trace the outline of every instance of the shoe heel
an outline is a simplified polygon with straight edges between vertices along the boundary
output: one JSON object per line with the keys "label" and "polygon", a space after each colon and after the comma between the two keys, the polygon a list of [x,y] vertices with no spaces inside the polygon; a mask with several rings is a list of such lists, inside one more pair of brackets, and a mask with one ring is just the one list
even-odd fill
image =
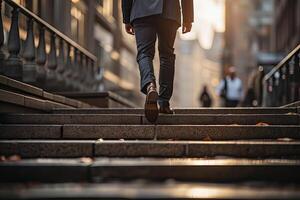
{"label": "shoe heel", "polygon": [[158,99],[158,93],[155,91],[151,92],[147,95],[145,106],[145,116],[149,122],[153,123],[156,122],[159,114],[158,105],[157,103]]}

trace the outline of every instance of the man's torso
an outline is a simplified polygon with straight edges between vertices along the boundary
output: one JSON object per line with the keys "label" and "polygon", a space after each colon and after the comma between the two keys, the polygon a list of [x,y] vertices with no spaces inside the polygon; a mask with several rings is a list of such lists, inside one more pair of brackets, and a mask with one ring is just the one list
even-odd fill
{"label": "man's torso", "polygon": [[174,20],[180,24],[181,22],[181,18],[180,5],[179,0],[134,0],[133,5],[131,12],[131,16],[130,18],[131,22],[132,22],[136,19],[154,15],[160,15],[165,18],[169,19]]}
{"label": "man's torso", "polygon": [[227,83],[227,98],[230,100],[240,100],[241,98],[242,83],[240,79],[237,78],[233,79],[227,77],[226,79]]}

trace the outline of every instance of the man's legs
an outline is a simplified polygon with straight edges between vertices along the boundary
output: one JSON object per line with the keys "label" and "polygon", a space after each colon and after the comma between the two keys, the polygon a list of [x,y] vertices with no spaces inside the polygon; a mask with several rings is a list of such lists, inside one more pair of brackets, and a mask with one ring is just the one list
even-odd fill
{"label": "man's legs", "polygon": [[137,61],[139,65],[141,81],[141,91],[145,94],[147,94],[147,87],[151,82],[155,82],[155,78],[153,66],[153,61],[155,53],[155,46],[157,34],[156,32],[156,28],[153,22],[154,19],[151,17],[146,17],[144,18],[138,19],[133,22],[137,46],[137,50],[138,52],[137,57]]}
{"label": "man's legs", "polygon": [[159,103],[161,107],[169,107],[169,100],[171,99],[173,92],[173,86],[175,70],[175,63],[174,44],[176,36],[177,30],[179,26],[175,21],[161,18],[159,18],[158,27],[157,29],[158,33],[158,45],[160,60],[160,64],[159,83],[160,87],[159,94]]}
{"label": "man's legs", "polygon": [[158,94],[156,88],[156,84],[153,66],[153,61],[155,53],[155,46],[157,35],[156,27],[155,22],[155,17],[147,17],[135,20],[133,24],[136,37],[137,49],[138,50],[137,61],[139,65],[141,80],[141,91],[146,94],[145,109],[145,115],[148,120],[153,123],[157,120],[159,112],[157,104],[158,98]]}

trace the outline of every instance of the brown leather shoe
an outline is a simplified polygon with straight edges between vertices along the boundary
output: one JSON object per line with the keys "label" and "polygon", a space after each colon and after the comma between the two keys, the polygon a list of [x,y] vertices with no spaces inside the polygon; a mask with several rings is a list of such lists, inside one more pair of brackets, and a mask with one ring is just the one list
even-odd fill
{"label": "brown leather shoe", "polygon": [[158,108],[157,102],[158,100],[158,94],[156,89],[156,85],[154,83],[150,83],[148,87],[147,88],[147,94],[145,104],[145,115],[148,121],[152,123],[156,122],[159,113]]}
{"label": "brown leather shoe", "polygon": [[164,114],[173,115],[174,113],[174,111],[169,107],[171,106],[163,106],[159,108],[159,113]]}

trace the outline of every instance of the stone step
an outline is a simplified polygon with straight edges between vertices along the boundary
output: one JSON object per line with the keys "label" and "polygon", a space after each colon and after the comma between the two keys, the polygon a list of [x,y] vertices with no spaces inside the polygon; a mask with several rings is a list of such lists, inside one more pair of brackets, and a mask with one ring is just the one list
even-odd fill
{"label": "stone step", "polygon": [[70,106],[60,103],[53,101],[46,100],[30,96],[28,96],[21,94],[0,89],[0,101],[2,105],[1,113],[14,113],[14,109],[10,109],[13,105],[16,107],[21,107],[25,109],[31,109],[37,112],[37,111],[44,112],[49,111],[55,108],[71,108]]}
{"label": "stone step", "polygon": [[62,184],[30,184],[32,185],[12,184],[4,185],[0,187],[0,198],[8,200],[31,199],[49,200],[50,199],[81,199],[85,200],[100,199],[146,199],[150,200],[152,199],[189,200],[193,199],[204,200],[210,199],[219,200],[223,199],[230,200],[242,199],[253,200],[257,200],[266,199],[264,200],[300,199],[300,188],[297,186],[282,186],[266,184],[218,184],[196,183],[182,183],[178,182],[170,183],[146,183],[130,182],[128,183],[113,183],[91,184],[76,184],[72,183]]}
{"label": "stone step", "polygon": [[82,158],[80,159],[37,159],[14,161],[6,161],[0,163],[0,182],[87,182],[120,181],[124,181],[142,179],[154,181],[162,181],[170,179],[182,181],[215,182],[252,182],[256,181],[273,182],[300,182],[300,160],[259,160],[237,159],[144,159],[111,159],[105,158],[93,160],[88,158]]}
{"label": "stone step", "polygon": [[86,104],[92,105],[99,108],[132,108],[137,107],[137,105],[125,98],[113,92],[108,91],[110,92],[67,92],[57,93],[60,95],[83,102],[88,103]]}
{"label": "stone step", "polygon": [[144,125],[132,125],[134,126],[120,125],[116,126],[112,125],[65,125],[63,128],[63,138],[68,139],[100,139],[98,138],[107,139],[149,139],[166,140],[170,139],[177,140],[204,140],[209,138],[212,140],[235,140],[258,139],[272,139],[287,138],[300,139],[300,126],[227,126],[205,125],[200,126],[196,125],[184,125],[180,126],[174,125],[160,125],[156,126]]}
{"label": "stone step", "polygon": [[100,138],[104,139],[149,140],[167,140],[171,139],[176,140],[210,140],[214,141],[219,140],[229,140],[274,139],[274,140],[283,138],[296,139],[300,140],[300,126],[241,126],[219,125],[208,125],[204,126],[194,125],[183,125],[179,126],[175,125],[160,125],[156,126],[152,125],[38,125],[13,124],[9,125],[0,125],[0,139],[100,139]]}
{"label": "stone step", "polygon": [[42,157],[43,158],[47,158],[51,157],[56,158],[65,158],[84,157],[89,156],[87,157],[92,157],[94,153],[93,148],[95,147],[96,141],[86,140],[88,141],[73,140],[75,141],[63,140],[0,140],[0,149],[1,155],[18,155],[25,158],[27,157],[34,158]]}
{"label": "stone step", "polygon": [[[225,114],[214,114],[212,115],[160,115],[157,121],[157,124],[172,125],[242,125],[255,125],[259,123],[265,123],[269,125],[299,125],[300,120],[299,115],[295,114],[289,114],[285,115],[281,114],[263,114],[259,115],[251,114],[237,114],[233,115]],[[82,114],[11,114],[7,115],[3,114],[0,117],[0,122],[10,124],[117,124],[126,125],[149,124],[145,117],[141,115],[103,114],[88,114],[90,115]]]}
{"label": "stone step", "polygon": [[296,158],[300,157],[300,141],[294,141],[224,141],[168,141],[127,141],[117,140],[113,141],[107,140],[25,140],[0,140],[0,151],[3,156],[18,155],[24,158],[60,158],[97,157],[162,157],[181,158],[185,157],[192,158],[197,158],[223,156],[234,157],[257,158]]}
{"label": "stone step", "polygon": [[86,103],[72,99],[59,95],[54,94],[47,92],[40,88],[18,81],[7,77],[0,74],[0,88],[3,90],[0,90],[0,100],[5,102],[15,104],[21,106],[37,109],[44,111],[49,111],[53,109],[62,108],[89,108],[93,107]]}
{"label": "stone step", "polygon": [[9,115],[0,115],[0,122],[10,124],[124,124],[129,125],[138,124],[142,124],[142,115],[96,115],[74,114],[37,114],[11,114]]}
{"label": "stone step", "polygon": [[179,109],[175,109],[175,113],[178,114],[282,114],[295,113],[299,113],[299,111],[296,107],[284,108],[276,108],[272,107],[268,108],[253,108],[249,107],[247,108],[213,108],[209,109],[201,108],[193,108]]}
{"label": "stone step", "polygon": [[[174,109],[175,114],[280,114],[297,113],[297,108],[213,108],[209,109],[203,108],[182,108],[178,109]],[[84,109],[54,109],[53,108],[52,113],[57,114],[140,114],[144,114],[144,109],[140,108],[125,109],[123,108],[113,108],[109,109],[101,108],[96,108],[88,109],[82,108]]]}
{"label": "stone step", "polygon": [[15,124],[11,125],[0,125],[0,139],[60,139],[62,136],[62,126],[60,125],[22,125]]}
{"label": "stone step", "polygon": [[143,115],[144,113],[144,109],[140,108],[94,108],[92,109],[53,109],[52,112],[54,114],[130,114]]}
{"label": "stone step", "polygon": [[[212,114],[208,115],[176,115],[172,116],[164,115],[159,117],[156,124],[183,125],[187,124],[196,125],[216,125],[214,124],[223,125],[255,125],[261,123],[265,123],[271,125],[299,125],[300,120],[299,119],[299,115],[291,114],[284,115],[282,114],[263,114],[259,115],[255,114]],[[149,123],[144,116],[143,119],[143,123],[147,124]]]}

